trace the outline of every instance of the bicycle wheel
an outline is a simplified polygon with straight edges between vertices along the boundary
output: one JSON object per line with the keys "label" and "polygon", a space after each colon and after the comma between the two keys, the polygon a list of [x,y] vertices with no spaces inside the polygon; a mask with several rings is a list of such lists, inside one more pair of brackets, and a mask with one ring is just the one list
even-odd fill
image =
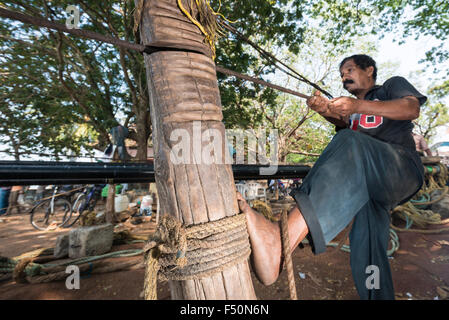
{"label": "bicycle wheel", "polygon": [[59,198],[61,199],[55,199],[52,208],[52,204],[51,200],[44,201],[35,206],[31,211],[30,220],[33,227],[39,230],[46,230],[50,227],[61,227],[70,219],[72,210],[70,202],[68,200]]}
{"label": "bicycle wheel", "polygon": [[70,219],[64,224],[64,227],[67,228],[72,227],[79,219],[82,213],[86,208],[86,194],[82,194],[78,196],[73,205]]}

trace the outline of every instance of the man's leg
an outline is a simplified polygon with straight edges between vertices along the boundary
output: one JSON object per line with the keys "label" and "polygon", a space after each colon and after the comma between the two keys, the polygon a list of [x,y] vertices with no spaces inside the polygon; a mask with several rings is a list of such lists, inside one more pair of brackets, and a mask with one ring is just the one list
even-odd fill
{"label": "man's leg", "polygon": [[17,191],[11,191],[9,197],[9,201],[8,199],[9,204],[7,210],[6,215],[11,215],[13,211],[13,209],[16,209],[20,214],[20,211],[16,208],[18,208],[18,204],[17,201],[19,192]]}
{"label": "man's leg", "polygon": [[[298,205],[289,213],[288,222],[289,235],[291,247],[295,248],[310,232],[312,248],[317,254],[325,251],[326,243],[330,241],[342,230],[347,226],[354,216],[369,199],[364,176],[360,174],[353,174],[363,172],[363,165],[360,160],[361,152],[357,147],[358,143],[352,138],[354,132],[342,130],[330,143],[307,176],[299,190],[295,190],[292,194]],[[240,209],[247,214],[247,223],[252,249],[251,261],[255,272],[261,282],[267,285],[274,283],[280,273],[281,263],[281,240],[279,224],[270,222],[261,215],[250,208],[242,198],[238,196]]]}
{"label": "man's leg", "polygon": [[[289,233],[293,249],[309,232],[309,239],[315,254],[323,253],[326,249],[326,244],[334,239],[367,204],[373,199],[379,203],[390,204],[398,202],[419,189],[419,174],[412,163],[396,152],[392,146],[351,130],[341,130],[330,143],[307,176],[300,188],[291,193],[298,205],[289,215]],[[275,281],[279,273],[281,262],[281,245],[279,225],[266,221],[264,217],[243,206],[242,211],[249,213],[247,217],[248,230],[253,248],[252,260],[256,272],[263,283],[271,284]]]}
{"label": "man's leg", "polygon": [[391,271],[387,254],[389,239],[390,214],[388,209],[379,204],[374,201],[369,201],[356,216],[354,222],[350,235],[350,261],[351,269],[355,285],[359,295],[362,300],[394,300],[394,289]]}
{"label": "man's leg", "polygon": [[[282,249],[280,229],[279,223],[270,221],[261,214],[253,210],[242,197],[240,193],[236,193],[239,204],[240,210],[246,214],[248,231],[252,249],[251,262],[256,275],[261,282],[265,285],[270,285],[275,282],[281,271],[282,261]],[[288,226],[291,251],[304,239],[308,232],[308,228],[297,206],[288,213]]]}

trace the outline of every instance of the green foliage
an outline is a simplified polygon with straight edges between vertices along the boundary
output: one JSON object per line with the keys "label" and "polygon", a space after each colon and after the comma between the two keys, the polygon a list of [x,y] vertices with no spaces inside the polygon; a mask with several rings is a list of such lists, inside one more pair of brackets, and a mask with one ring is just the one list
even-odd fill
{"label": "green foliage", "polygon": [[449,121],[449,113],[448,106],[444,103],[442,99],[447,93],[447,86],[443,85],[444,86],[437,86],[429,90],[428,96],[429,100],[426,104],[421,107],[420,117],[414,122],[416,131],[429,141],[432,141],[432,139],[436,133],[437,128],[442,125],[446,125]]}
{"label": "green foliage", "polygon": [[[302,8],[299,1],[282,0],[276,1],[250,1],[239,0],[223,2],[220,8],[220,13],[231,20],[236,22],[231,25],[237,29],[246,37],[254,41],[260,46],[268,49],[281,47],[285,47],[292,52],[297,53],[303,38],[304,29],[299,22],[302,18]],[[279,93],[243,81],[218,74],[219,86],[221,94],[225,123],[227,127],[251,127],[260,122],[263,117],[259,111],[251,107],[253,103],[262,104],[273,104]],[[216,63],[221,66],[257,77],[262,77],[273,72],[273,68],[263,60],[253,49],[230,33],[226,33],[217,44],[217,54]],[[214,8],[219,8],[221,2],[217,0],[210,2]]]}
{"label": "green foliage", "polygon": [[440,99],[444,97],[449,95],[449,80],[445,81],[441,84],[434,87],[430,89],[429,93]]}
{"label": "green foliage", "polygon": [[[109,142],[108,131],[119,123],[127,125],[140,121],[135,115],[141,110],[148,113],[148,96],[142,54],[120,50],[114,46],[68,35],[48,29],[35,27],[3,19],[0,22],[1,71],[6,75],[2,84],[8,88],[12,88],[20,84],[36,93],[32,98],[40,101],[21,103],[21,97],[28,96],[23,91],[7,96],[3,108],[32,108],[36,118],[39,114],[40,130],[34,130],[36,143],[32,144],[33,148],[50,149],[52,153],[61,154],[74,152],[79,155],[81,148],[90,149],[94,147],[102,150]],[[105,3],[89,0],[82,0],[77,2],[81,15],[80,28],[133,41],[132,18],[133,1],[109,1]],[[38,0],[28,1],[2,1],[7,8],[35,16],[39,16],[65,25],[68,15],[65,10],[73,1],[60,0],[51,2]],[[130,136],[136,140],[139,134],[145,136],[139,140],[145,142],[151,131],[134,133]],[[83,127],[88,128],[82,137],[73,133]],[[149,127],[149,117],[143,115],[144,127]],[[27,126],[25,121],[22,126]]]}
{"label": "green foliage", "polygon": [[[351,35],[356,34],[349,23],[331,24],[325,23],[328,17],[324,16],[319,25],[311,22],[322,14],[327,15],[329,11],[323,12],[325,1],[305,1],[293,0],[271,1],[237,1],[222,2],[220,13],[233,22],[232,26],[246,37],[291,66],[300,65],[295,68],[311,80],[319,82],[327,90],[331,84],[330,76],[337,62],[338,57],[352,42]],[[248,82],[218,74],[219,85],[223,107],[224,121],[227,128],[268,128],[278,130],[280,142],[279,158],[280,162],[295,161],[299,159],[288,155],[295,153],[303,153],[302,157],[307,160],[317,159],[306,155],[319,154],[330,139],[333,129],[326,121],[308,110],[304,101]],[[272,65],[264,59],[251,47],[229,32],[218,41],[216,63],[227,68],[259,78],[263,78],[278,84],[289,83],[289,79],[275,71]],[[345,15],[348,10],[352,10],[350,5],[344,1],[336,5],[329,0],[333,16]],[[297,82],[294,89],[310,94],[312,87]],[[212,1],[214,8],[219,8],[219,1]],[[325,67],[322,71],[316,68],[318,64]]]}
{"label": "green foliage", "polygon": [[449,49],[447,42],[449,31],[449,2],[441,0],[366,0],[378,12],[379,20],[377,26],[373,26],[373,30],[378,29],[386,31],[393,31],[401,35],[398,39],[401,43],[408,37],[413,37],[417,40],[427,36],[431,36],[440,41],[440,44],[436,45],[426,53],[426,59],[430,67],[432,64],[437,72],[437,65],[447,62],[449,57]]}
{"label": "green foliage", "polygon": [[49,81],[49,74],[45,71],[55,66],[50,59],[40,59],[39,54],[43,49],[34,46],[32,42],[24,40],[16,41],[11,39],[18,30],[17,26],[6,28],[2,23],[0,41],[3,49],[0,54],[0,80],[2,84],[0,88],[0,116],[2,120],[0,127],[0,142],[9,146],[7,152],[19,160],[21,153],[40,152],[44,148],[55,150],[65,147],[72,148],[79,148],[78,143],[63,137],[63,125],[76,123],[77,119],[76,115],[72,113],[65,95]]}
{"label": "green foliage", "polygon": [[[72,152],[79,153],[82,148],[103,148],[109,142],[108,133],[111,127],[121,124],[149,129],[130,132],[130,138],[145,146],[151,133],[148,109],[149,100],[142,54],[41,28],[37,28],[0,18],[0,79],[2,83],[0,90],[0,142],[8,144],[11,154],[48,150],[55,154]],[[342,56],[356,49],[367,53],[375,52],[375,42],[362,39],[369,34],[378,35],[390,30],[402,29],[405,36],[431,35],[442,41],[448,40],[448,1],[434,0],[381,0],[291,0],[229,1],[211,0],[212,7],[232,21],[232,25],[245,36],[336,95],[343,94],[338,76],[338,63]],[[309,111],[302,100],[248,82],[218,74],[225,126],[229,128],[271,128],[279,130],[282,143],[279,156],[282,161],[312,160],[311,155],[320,153],[333,134],[333,127],[320,117]],[[81,28],[133,42],[138,41],[133,34],[133,18],[134,0],[109,1],[87,0],[72,1],[66,0],[9,0],[0,3],[8,8],[64,24],[68,15],[65,10],[68,5],[77,4],[81,10]],[[311,88],[279,73],[251,47],[226,31],[216,46],[216,63],[224,67],[270,81],[310,95]],[[431,92],[437,99],[422,112],[423,129],[445,120],[443,99],[449,92],[449,81],[444,81]],[[430,62],[438,63],[448,60],[448,49],[443,45],[429,51],[427,57]]]}

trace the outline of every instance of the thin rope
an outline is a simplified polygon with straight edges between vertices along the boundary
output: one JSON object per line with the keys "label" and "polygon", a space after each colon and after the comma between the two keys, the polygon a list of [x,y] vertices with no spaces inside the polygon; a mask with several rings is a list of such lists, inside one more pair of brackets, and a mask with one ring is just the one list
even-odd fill
{"label": "thin rope", "polygon": [[[184,14],[192,23],[198,27],[205,37],[209,45],[212,50],[213,56],[212,58],[214,61],[215,57],[215,47],[213,39],[213,36],[208,32],[205,29],[201,24],[201,23],[196,20],[184,7],[182,4],[182,0],[177,0],[177,3],[180,9]],[[199,10],[199,8],[198,1],[197,2],[197,6]]]}
{"label": "thin rope", "polygon": [[288,214],[286,209],[283,209],[281,216],[281,232],[282,242],[283,254],[285,261],[285,265],[287,269],[287,273],[288,281],[290,296],[291,300],[298,300],[294,272],[290,244],[288,228]]}
{"label": "thin rope", "polygon": [[110,258],[125,257],[130,257],[142,255],[143,249],[131,249],[112,252],[96,256],[90,256],[58,263],[42,264],[33,262],[41,256],[49,253],[53,248],[47,249],[41,249],[30,252],[14,258],[10,258],[0,257],[0,279],[6,280],[13,279],[18,283],[41,283],[55,281],[64,279],[68,276],[65,272],[67,265],[77,265],[82,273],[90,269],[92,273],[102,273],[116,271],[131,268],[136,268],[143,267],[143,263],[142,258],[116,263],[107,263],[99,260]]}
{"label": "thin rope", "polygon": [[300,97],[305,99],[309,99],[311,97],[309,96],[301,93],[276,85],[270,83],[266,81],[245,75],[239,73],[228,69],[226,69],[217,65],[216,68],[217,72],[236,77],[241,79],[250,81],[252,82],[263,86],[272,88],[277,90],[283,92]]}
{"label": "thin rope", "polygon": [[[222,21],[222,26],[239,37],[239,38],[247,43],[253,47],[256,51],[260,53],[262,57],[263,57],[275,67],[281,71],[294,78],[311,86],[326,95],[328,98],[332,99],[333,97],[330,93],[320,87],[318,84],[314,83],[306,78],[298,72],[278,59],[272,54],[250,40],[241,33],[238,30],[223,22]],[[277,62],[291,71],[291,72],[287,71],[283,68],[277,65]]]}

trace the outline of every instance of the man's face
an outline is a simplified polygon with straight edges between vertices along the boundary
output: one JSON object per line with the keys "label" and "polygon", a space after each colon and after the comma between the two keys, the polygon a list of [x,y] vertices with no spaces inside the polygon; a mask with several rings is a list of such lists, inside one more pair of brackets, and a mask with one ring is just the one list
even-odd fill
{"label": "man's face", "polygon": [[362,90],[370,89],[374,84],[373,76],[374,67],[369,67],[364,70],[359,67],[352,58],[344,63],[340,70],[343,86],[347,91],[354,95],[355,95]]}

